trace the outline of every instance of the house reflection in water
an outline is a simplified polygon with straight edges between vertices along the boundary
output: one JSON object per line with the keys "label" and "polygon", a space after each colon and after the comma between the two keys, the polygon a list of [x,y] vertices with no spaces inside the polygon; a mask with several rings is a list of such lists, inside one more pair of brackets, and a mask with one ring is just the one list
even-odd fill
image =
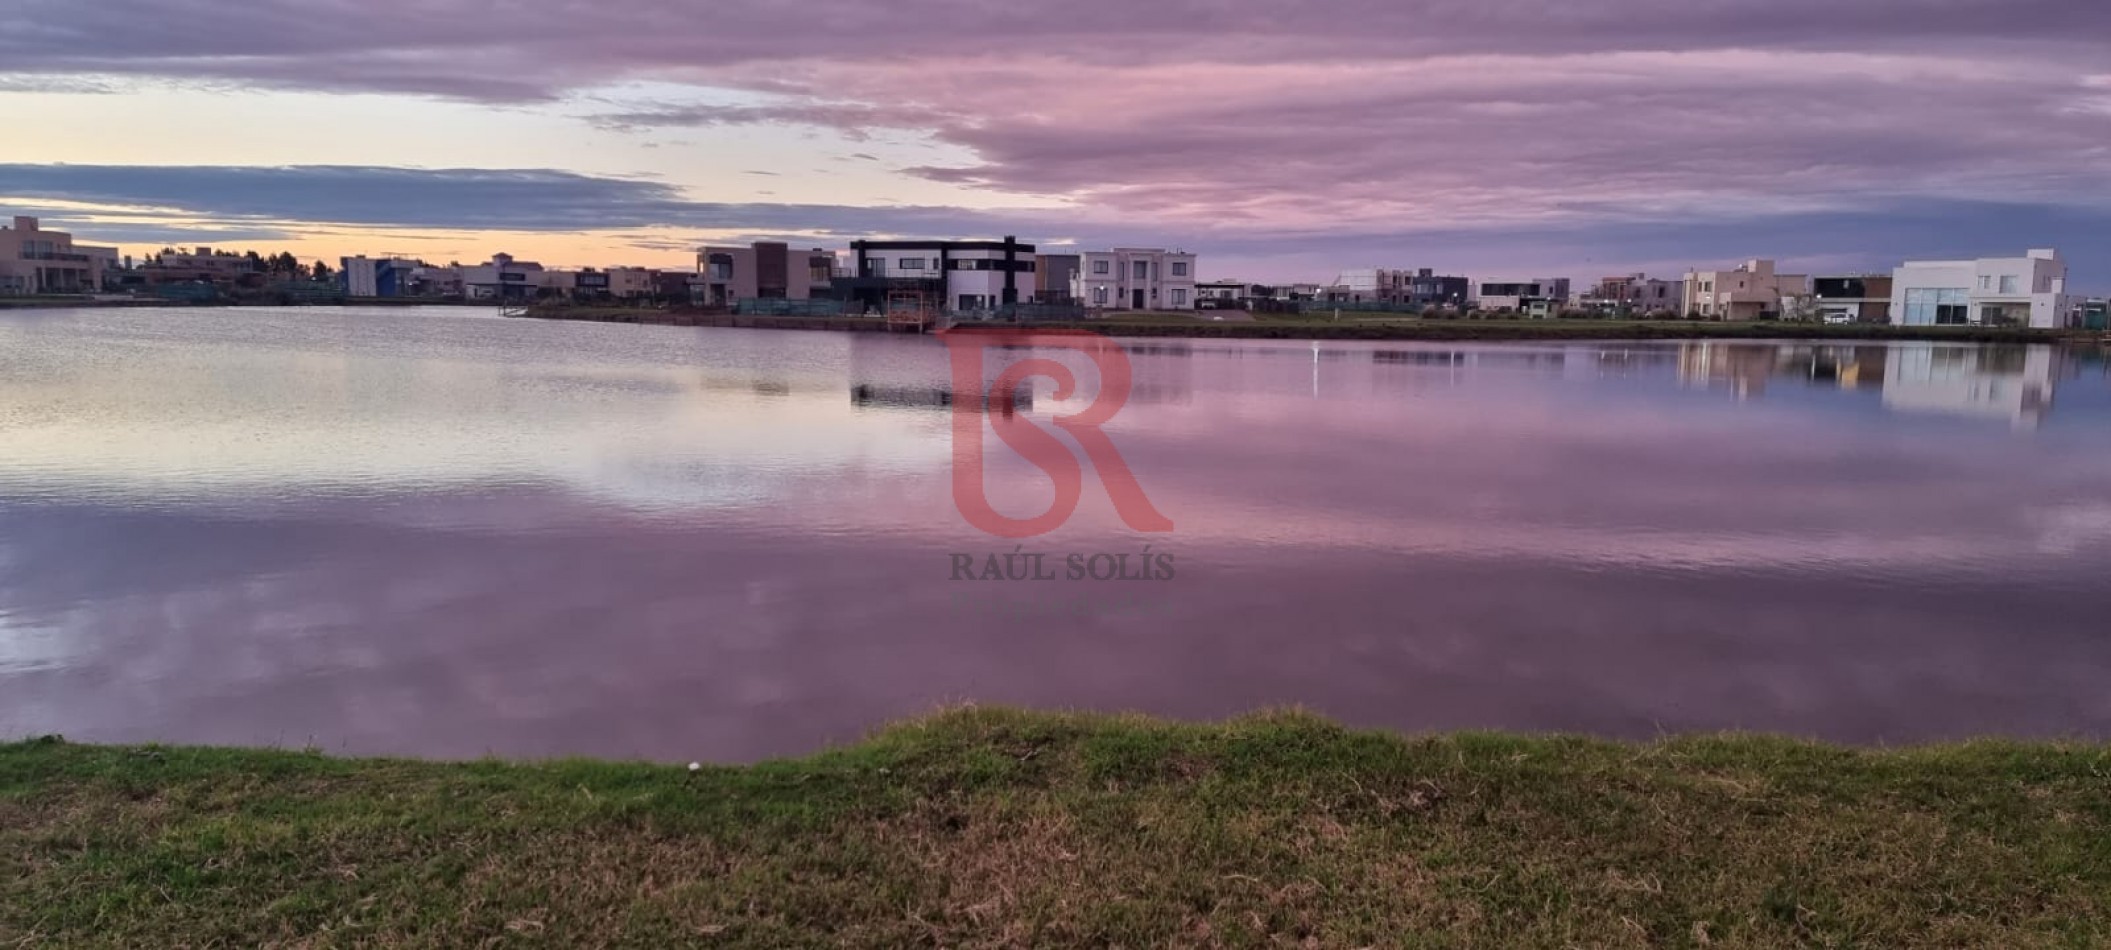
{"label": "house reflection in water", "polygon": [[1846,390],[1881,391],[1884,406],[1897,412],[1946,414],[1987,419],[2005,419],[2019,428],[2036,428],[2050,413],[2058,381],[2070,373],[2071,358],[2051,346],[2005,346],[1917,342],[1855,345],[1696,343],[1680,347],[1678,370],[1682,385],[1698,388],[1726,388],[1741,400],[1762,396],[1773,382],[1791,380]]}
{"label": "house reflection in water", "polygon": [[2066,366],[2066,356],[2051,346],[1978,346],[1926,343],[1895,345],[1883,392],[1885,407],[1902,412],[1929,412],[2008,420],[2014,428],[2036,428],[2052,410],[2056,385]]}

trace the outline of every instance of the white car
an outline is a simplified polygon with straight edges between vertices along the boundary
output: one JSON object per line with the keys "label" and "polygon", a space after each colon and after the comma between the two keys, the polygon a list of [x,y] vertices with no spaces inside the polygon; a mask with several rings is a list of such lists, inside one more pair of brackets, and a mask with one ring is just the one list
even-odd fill
{"label": "white car", "polygon": [[1830,325],[1841,325],[1848,324],[1853,322],[1853,318],[1849,315],[1845,313],[1827,313],[1823,319],[1824,323]]}

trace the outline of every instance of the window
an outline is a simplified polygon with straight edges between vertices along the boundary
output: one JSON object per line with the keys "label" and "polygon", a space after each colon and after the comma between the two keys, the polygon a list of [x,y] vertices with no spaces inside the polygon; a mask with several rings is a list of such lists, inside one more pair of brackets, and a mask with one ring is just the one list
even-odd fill
{"label": "window", "polygon": [[729,281],[733,279],[734,262],[730,255],[715,254],[710,257],[708,264],[708,279],[716,281]]}
{"label": "window", "polygon": [[1132,263],[1132,275],[1134,279],[1141,280],[1148,280],[1150,273],[1150,266],[1148,261],[1137,261]]}
{"label": "window", "polygon": [[1106,275],[1110,274],[1110,262],[1106,260],[1095,260],[1093,263],[1093,273],[1096,275]]}
{"label": "window", "polygon": [[1185,307],[1188,303],[1186,289],[1175,289],[1170,292],[1171,304],[1175,307]]}
{"label": "window", "polygon": [[1171,264],[1171,274],[1175,277],[1185,277],[1189,276],[1189,263],[1184,261],[1176,261]]}
{"label": "window", "polygon": [[925,269],[925,259],[921,258],[902,258],[899,262],[898,266],[901,271],[921,271]]}
{"label": "window", "polygon": [[2013,294],[2018,293],[2018,278],[2013,275],[2005,275],[2000,277],[1999,282],[2000,288],[1999,292],[2003,294]]}
{"label": "window", "polygon": [[1094,305],[1103,307],[1108,303],[1109,289],[1104,286],[1098,286],[1093,289],[1093,301]]}
{"label": "window", "polygon": [[1979,290],[1984,291],[1991,291],[1993,288],[1993,277],[1990,275],[1981,275],[1979,278]]}
{"label": "window", "polygon": [[887,261],[882,258],[876,258],[868,261],[867,266],[870,272],[870,276],[874,278],[885,278],[888,274]]}
{"label": "window", "polygon": [[1905,311],[1902,321],[1904,325],[1962,325],[1969,322],[1969,292],[1961,288],[1914,288],[1904,291]]}

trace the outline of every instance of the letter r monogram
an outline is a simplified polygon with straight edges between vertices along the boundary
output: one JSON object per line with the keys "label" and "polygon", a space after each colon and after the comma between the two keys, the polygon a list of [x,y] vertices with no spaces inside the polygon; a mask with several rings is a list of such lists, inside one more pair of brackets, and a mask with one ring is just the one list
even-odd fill
{"label": "letter r monogram", "polygon": [[[1053,425],[1074,437],[1092,464],[1123,522],[1133,530],[1149,533],[1172,532],[1174,523],[1155,508],[1102,428],[1118,414],[1131,393],[1131,368],[1125,352],[1100,335],[1083,331],[1041,332],[981,329],[941,333],[949,352],[953,381],[953,493],[957,509],[973,527],[1004,539],[1027,539],[1055,531],[1074,514],[1084,492],[1081,464],[1058,438],[1007,410],[1018,389],[1035,376],[1046,376],[1057,383],[1056,399],[1069,399],[1077,392],[1077,377],[1067,365],[1049,358],[1025,359],[1007,368],[984,390],[984,351],[994,348],[1015,347],[1063,348],[1082,353],[1093,361],[1101,381],[1094,402],[1079,414],[1054,418]],[[1035,518],[1016,519],[997,513],[988,501],[985,479],[983,424],[986,417],[1002,442],[1052,479],[1056,497],[1048,510]],[[989,412],[994,401],[999,411]]]}

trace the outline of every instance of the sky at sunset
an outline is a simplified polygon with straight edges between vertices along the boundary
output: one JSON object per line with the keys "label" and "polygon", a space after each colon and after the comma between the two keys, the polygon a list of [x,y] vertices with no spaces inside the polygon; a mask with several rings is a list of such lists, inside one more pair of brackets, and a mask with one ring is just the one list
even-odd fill
{"label": "sky at sunset", "polygon": [[2014,255],[2031,246],[2063,249],[2081,291],[2111,291],[2111,3],[2104,0],[1180,0],[997,4],[981,0],[369,1],[13,0],[0,9],[0,207],[138,254],[172,243],[293,250],[304,257],[391,253],[470,262],[500,250],[553,265],[690,265],[699,242],[766,238],[836,248],[857,237],[1019,237],[1044,244],[1174,246],[1202,253],[1204,277],[1319,281],[1352,267],[1424,267],[1473,275],[1594,277],[1643,269],[1663,276],[1765,256],[1806,272],[1888,269],[1903,258]]}

